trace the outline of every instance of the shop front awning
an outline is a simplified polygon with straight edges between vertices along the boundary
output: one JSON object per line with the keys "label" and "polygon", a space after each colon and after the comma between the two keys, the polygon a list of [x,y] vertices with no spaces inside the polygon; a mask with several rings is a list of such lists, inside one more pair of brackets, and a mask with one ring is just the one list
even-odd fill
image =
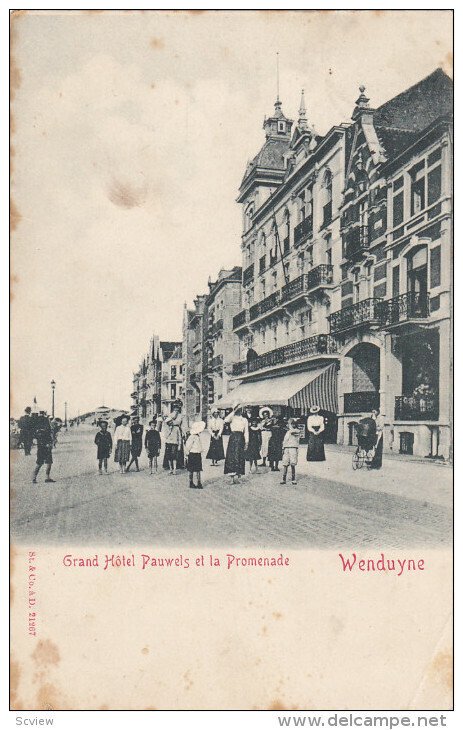
{"label": "shop front awning", "polygon": [[258,381],[242,383],[215,404],[220,408],[232,408],[235,403],[239,402],[243,405],[255,406],[272,405],[290,406],[294,408],[300,408],[304,414],[308,411],[311,405],[317,405],[323,410],[336,413],[338,409],[337,386],[337,367],[335,362],[325,367],[307,371],[267,378]]}

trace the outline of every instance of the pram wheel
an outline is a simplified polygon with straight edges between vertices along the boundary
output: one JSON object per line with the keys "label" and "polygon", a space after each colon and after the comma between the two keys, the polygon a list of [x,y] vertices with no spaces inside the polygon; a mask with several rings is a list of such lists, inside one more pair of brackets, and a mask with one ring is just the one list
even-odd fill
{"label": "pram wheel", "polygon": [[361,469],[363,465],[363,460],[358,451],[357,451],[353,454],[352,459],[352,467],[354,470]]}

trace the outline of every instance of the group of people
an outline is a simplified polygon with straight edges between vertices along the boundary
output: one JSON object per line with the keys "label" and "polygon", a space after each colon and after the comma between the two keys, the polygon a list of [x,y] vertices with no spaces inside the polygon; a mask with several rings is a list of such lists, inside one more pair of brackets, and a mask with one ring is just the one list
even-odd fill
{"label": "group of people", "polygon": [[[232,411],[223,421],[224,426],[227,422],[230,427],[230,437],[225,458],[224,473],[231,475],[233,483],[245,473],[245,462],[249,462],[250,471],[258,472],[258,466],[270,465],[270,471],[280,471],[279,466],[281,460],[283,467],[282,484],[286,484],[288,470],[290,466],[292,483],[296,484],[296,466],[298,462],[299,446],[301,431],[296,418],[284,419],[280,417],[274,417],[272,409],[266,405],[259,410],[259,417],[253,416],[251,408],[243,408],[241,404],[236,404]],[[321,414],[319,406],[315,405],[310,408],[310,414],[307,420],[308,444],[306,457],[308,461],[322,461],[326,459],[322,434],[325,429],[325,420]]]}
{"label": "group of people", "polygon": [[[282,484],[286,484],[289,468],[292,482],[296,484],[296,466],[298,462],[300,427],[295,418],[285,419],[275,416],[269,406],[262,407],[256,416],[250,408],[237,403],[228,416],[222,418],[218,409],[213,408],[208,425],[210,440],[206,456],[214,467],[224,460],[224,473],[230,475],[233,483],[245,474],[247,461],[251,472],[257,472],[259,466],[269,466],[271,471],[280,471],[279,464],[283,466]],[[132,465],[139,471],[139,458],[145,445],[151,475],[157,471],[161,445],[161,431],[165,442],[163,466],[169,473],[175,475],[178,468],[186,467],[189,474],[189,487],[202,490],[201,474],[203,470],[203,443],[200,435],[206,428],[205,422],[200,420],[194,422],[190,428],[186,427],[181,410],[181,403],[177,401],[169,415],[151,420],[145,433],[138,416],[121,415],[113,436],[109,430],[109,423],[105,420],[99,421],[99,430],[95,437],[99,474],[108,473],[108,462],[114,446],[114,460],[118,465],[121,473],[129,472]],[[325,461],[323,437],[325,422],[318,406],[312,406],[307,423],[308,438],[307,461]],[[229,426],[230,436],[225,454],[223,438],[225,426]]]}
{"label": "group of people", "polygon": [[[42,466],[46,466],[46,482],[55,483],[51,476],[51,470],[53,462],[53,457],[52,450],[57,444],[57,437],[62,425],[61,419],[56,419],[48,415],[45,410],[36,410],[33,412],[31,407],[27,406],[18,421],[14,423],[14,428],[13,433],[16,437],[14,447],[23,449],[26,456],[31,455],[34,442],[35,440],[37,447],[36,460],[36,464],[33,471],[32,482],[36,484],[38,474]],[[10,443],[11,441],[11,421],[10,419]]]}

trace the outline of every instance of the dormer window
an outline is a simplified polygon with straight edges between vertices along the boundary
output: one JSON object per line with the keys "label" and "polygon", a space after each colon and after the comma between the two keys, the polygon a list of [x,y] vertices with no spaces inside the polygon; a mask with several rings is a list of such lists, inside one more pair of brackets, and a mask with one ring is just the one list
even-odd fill
{"label": "dormer window", "polygon": [[284,121],[279,121],[278,124],[278,132],[283,132],[283,134],[286,130],[286,126]]}

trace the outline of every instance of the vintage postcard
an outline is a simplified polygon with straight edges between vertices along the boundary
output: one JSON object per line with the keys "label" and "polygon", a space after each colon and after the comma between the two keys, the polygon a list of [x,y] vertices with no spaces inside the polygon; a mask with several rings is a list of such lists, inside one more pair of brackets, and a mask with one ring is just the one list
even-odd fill
{"label": "vintage postcard", "polygon": [[11,14],[11,491],[11,709],[16,711],[95,710],[273,710],[281,712],[432,711],[437,719],[453,707],[452,567],[453,359],[452,323],[453,17],[452,10],[150,11],[12,10]]}

